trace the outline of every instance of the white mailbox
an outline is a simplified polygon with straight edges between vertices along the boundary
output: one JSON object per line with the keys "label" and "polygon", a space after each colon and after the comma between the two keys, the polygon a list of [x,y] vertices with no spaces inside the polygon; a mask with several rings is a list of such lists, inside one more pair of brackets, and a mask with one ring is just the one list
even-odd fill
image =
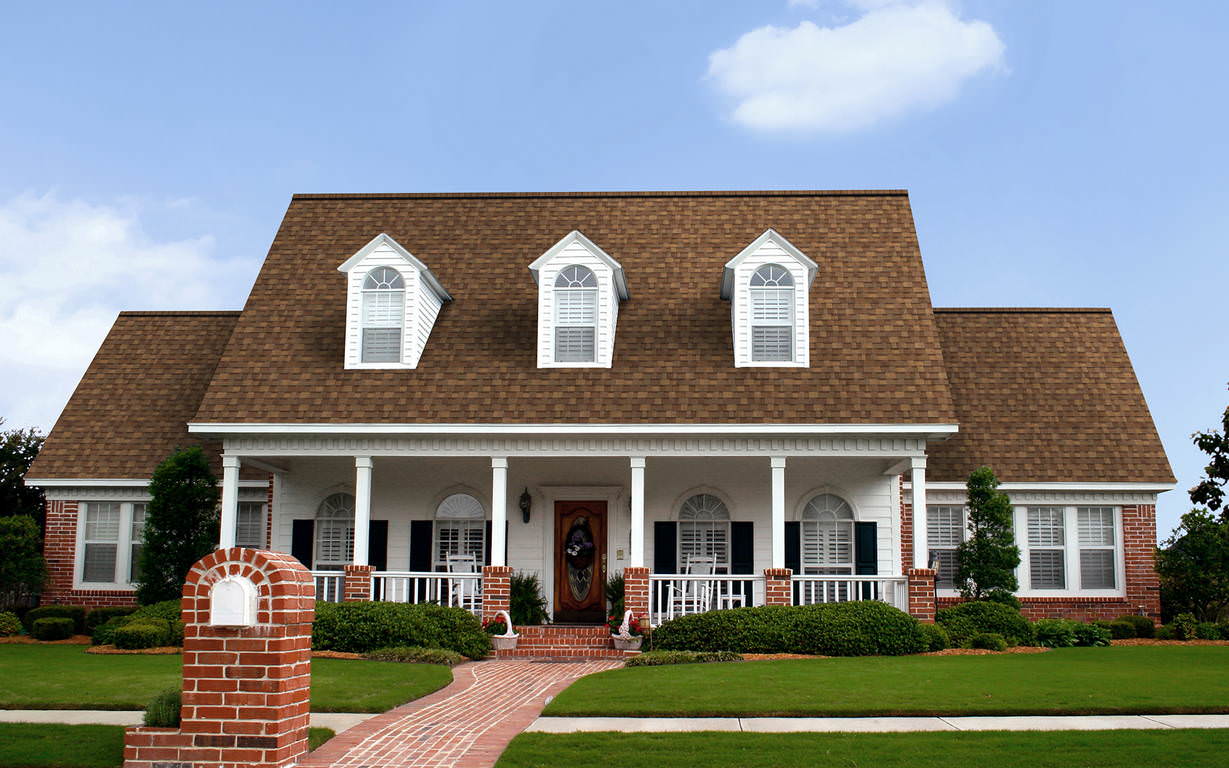
{"label": "white mailbox", "polygon": [[214,626],[252,626],[256,624],[256,611],[257,595],[255,585],[247,578],[240,576],[229,576],[213,584],[210,593],[210,624]]}

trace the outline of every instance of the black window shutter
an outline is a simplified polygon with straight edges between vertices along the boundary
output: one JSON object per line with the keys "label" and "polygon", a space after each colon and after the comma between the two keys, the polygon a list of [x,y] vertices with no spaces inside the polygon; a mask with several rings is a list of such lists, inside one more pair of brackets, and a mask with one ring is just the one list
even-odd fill
{"label": "black window shutter", "polygon": [[[855,575],[876,575],[878,571],[877,560],[877,537],[876,522],[855,522]],[[878,596],[873,584],[862,584],[862,599],[876,599]]]}
{"label": "black window shutter", "polygon": [[492,542],[492,521],[488,519],[485,523],[484,550],[484,560],[479,567],[491,564]]}
{"label": "black window shutter", "polygon": [[797,521],[786,521],[785,526],[785,567],[791,569],[793,573],[797,574],[801,573],[801,524]]}
{"label": "black window shutter", "polygon": [[420,572],[431,572],[432,566],[433,529],[434,524],[433,520],[412,520],[410,526],[410,561],[409,566],[411,571]]}
{"label": "black window shutter", "polygon": [[654,559],[653,572],[658,573],[664,573],[668,574],[677,573],[677,523],[672,521],[654,521]]}
{"label": "black window shutter", "polygon": [[732,574],[754,574],[754,560],[753,547],[754,523],[750,521],[736,521],[731,523],[730,570]]}
{"label": "black window shutter", "polygon": [[389,524],[387,520],[370,520],[369,525],[369,554],[368,563],[378,571],[387,571],[387,557]]}
{"label": "black window shutter", "polygon": [[314,543],[314,519],[294,519],[292,523],[292,533],[291,554],[310,570],[312,566]]}

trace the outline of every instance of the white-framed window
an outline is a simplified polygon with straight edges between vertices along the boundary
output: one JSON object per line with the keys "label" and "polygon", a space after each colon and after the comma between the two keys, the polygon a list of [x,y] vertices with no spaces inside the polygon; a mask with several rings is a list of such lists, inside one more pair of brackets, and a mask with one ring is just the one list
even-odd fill
{"label": "white-framed window", "polygon": [[342,570],[344,566],[353,562],[354,540],[354,496],[348,493],[340,492],[326,497],[318,507],[315,524],[316,550],[314,560],[315,568],[321,570]]}
{"label": "white-framed window", "polygon": [[940,589],[954,589],[957,564],[957,548],[964,540],[966,531],[965,512],[963,506],[943,505],[929,505],[927,509],[927,526],[928,562],[935,564],[937,568],[936,587]]}
{"label": "white-framed window", "polygon": [[598,323],[598,281],[593,271],[583,265],[569,265],[561,270],[556,279],[554,288],[555,310],[555,363],[596,362],[597,327]]}
{"label": "white-framed window", "polygon": [[403,278],[399,271],[390,266],[377,266],[370,270],[364,279],[362,296],[361,359],[362,363],[398,363],[402,361],[402,339],[404,323],[405,287]]}
{"label": "white-framed window", "polygon": [[679,567],[686,569],[691,557],[712,557],[714,564],[714,572],[729,572],[730,562],[730,513],[722,500],[713,494],[699,493],[688,497],[679,509],[678,561]]}
{"label": "white-framed window", "polygon": [[1034,590],[1062,590],[1067,588],[1066,568],[1065,564],[1066,554],[1065,512],[1063,507],[1044,506],[1027,508],[1027,534],[1029,553],[1028,567],[1030,588]]}
{"label": "white-framed window", "polygon": [[265,548],[265,506],[263,502],[247,501],[238,502],[236,522],[236,546],[260,549]]}
{"label": "white-framed window", "polygon": [[801,523],[801,563],[804,573],[827,574],[853,574],[854,561],[853,540],[854,518],[852,507],[841,497],[828,493],[822,493],[811,498],[803,509]]}
{"label": "white-framed window", "polygon": [[84,588],[126,588],[135,583],[138,576],[147,506],[146,502],[83,502],[79,514],[79,546],[77,566],[77,584]]}
{"label": "white-framed window", "polygon": [[486,514],[482,504],[473,496],[463,493],[455,493],[443,499],[437,508],[434,530],[435,538],[433,553],[435,570],[448,570],[449,556],[472,556],[476,567],[481,568],[485,563]]}
{"label": "white-framed window", "polygon": [[777,264],[766,264],[756,270],[750,278],[750,326],[751,358],[753,362],[792,362],[794,358],[794,280],[789,270]]}
{"label": "white-framed window", "polygon": [[1080,584],[1082,590],[1113,589],[1117,586],[1116,537],[1114,508],[1106,506],[1077,507]]}

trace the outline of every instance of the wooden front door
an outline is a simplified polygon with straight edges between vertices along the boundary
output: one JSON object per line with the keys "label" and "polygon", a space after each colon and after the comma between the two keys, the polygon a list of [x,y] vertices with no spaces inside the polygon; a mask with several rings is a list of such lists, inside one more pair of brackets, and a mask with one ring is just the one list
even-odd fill
{"label": "wooden front door", "polygon": [[605,617],[606,545],[606,520],[607,506],[605,501],[556,501],[555,506],[555,585],[554,614],[555,622],[602,623]]}

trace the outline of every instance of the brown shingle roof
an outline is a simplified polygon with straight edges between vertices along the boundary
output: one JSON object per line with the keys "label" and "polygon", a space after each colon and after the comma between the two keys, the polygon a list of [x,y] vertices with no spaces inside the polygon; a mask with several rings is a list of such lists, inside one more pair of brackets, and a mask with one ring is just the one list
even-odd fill
{"label": "brown shingle roof", "polygon": [[163,459],[178,446],[204,444],[215,461],[219,445],[187,434],[186,422],[192,416],[238,317],[239,312],[121,312],[73,394],[27,475],[32,478],[146,479]]}
{"label": "brown shingle roof", "polygon": [[928,480],[963,481],[978,465],[989,464],[1004,482],[1171,482],[1175,480],[1110,309],[935,309],[935,314],[961,431],[928,451]]}
{"label": "brown shingle roof", "polygon": [[[432,195],[302,195],[294,197],[194,421],[221,423],[951,423],[955,421],[908,199],[904,192],[619,193]],[[386,232],[429,266],[456,300],[443,308],[417,370],[343,370],[346,285],[336,267],[380,232]],[[536,288],[526,267],[573,228],[581,231],[623,265],[632,297],[620,306],[613,369],[537,369],[535,352]],[[811,293],[811,368],[733,368],[729,304],[718,297],[723,264],[771,226],[820,264]]]}

